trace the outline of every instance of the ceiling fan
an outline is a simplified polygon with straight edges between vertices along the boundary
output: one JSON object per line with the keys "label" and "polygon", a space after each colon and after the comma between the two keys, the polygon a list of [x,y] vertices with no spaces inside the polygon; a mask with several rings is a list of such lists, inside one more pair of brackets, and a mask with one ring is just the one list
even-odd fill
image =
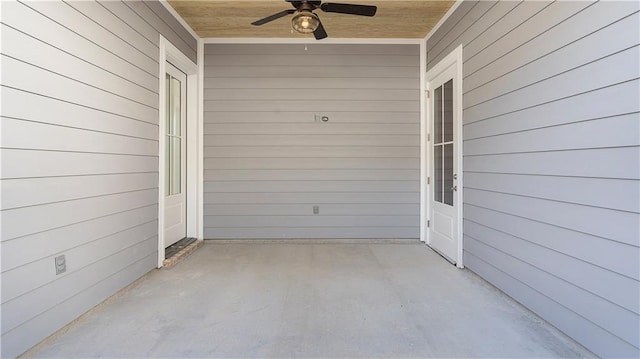
{"label": "ceiling fan", "polygon": [[322,3],[321,1],[309,0],[284,0],[290,2],[295,9],[288,9],[251,23],[255,26],[259,26],[293,13],[292,26],[294,30],[304,34],[313,33],[315,38],[318,40],[326,38],[327,34],[319,18],[313,11],[319,8],[325,12],[329,12],[345,14],[365,16],[374,16],[377,10],[377,6],[334,3]]}

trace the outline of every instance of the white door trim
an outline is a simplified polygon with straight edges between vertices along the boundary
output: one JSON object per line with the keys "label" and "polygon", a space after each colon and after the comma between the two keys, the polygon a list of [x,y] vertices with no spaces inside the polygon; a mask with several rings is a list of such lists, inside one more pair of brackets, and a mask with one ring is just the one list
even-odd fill
{"label": "white door trim", "polygon": [[[463,47],[460,45],[450,53],[426,73],[424,84],[426,91],[433,97],[432,90],[429,86],[429,82],[445,70],[455,65],[456,77],[454,83],[455,109],[459,115],[459,119],[457,122],[457,127],[454,132],[454,142],[458,144],[458,150],[456,156],[456,167],[453,171],[458,174],[457,181],[458,190],[457,194],[454,198],[456,206],[458,219],[457,224],[457,238],[458,246],[456,262],[457,267],[464,268],[463,261],[463,212],[462,208],[463,204],[463,177],[462,154],[463,153],[462,130],[463,115],[462,108],[462,85]],[[421,142],[421,154],[423,155],[421,163],[421,170],[428,174],[430,166],[428,162],[432,157],[430,144],[433,139],[429,132],[432,127],[433,119],[431,113],[431,99],[426,103],[425,110],[425,121],[421,123],[421,127],[427,136],[427,140]],[[427,184],[427,176],[421,176],[421,189],[422,191],[421,206],[425,210],[421,210],[420,231],[424,237],[427,244],[431,245],[431,240],[427,226],[428,217],[431,212],[429,193],[431,193],[431,188],[432,184]]]}
{"label": "white door trim", "polygon": [[[165,62],[166,70],[166,74],[179,82],[180,99],[178,103],[180,113],[179,118],[180,135],[167,136],[168,131],[161,135],[165,140],[168,138],[181,138],[179,151],[180,157],[179,167],[180,185],[179,190],[175,193],[167,194],[167,188],[160,188],[161,191],[165,192],[164,201],[165,220],[164,237],[164,247],[167,247],[180,240],[186,236],[186,190],[187,186],[186,179],[186,170],[187,166],[186,155],[186,141],[187,137],[186,128],[186,106],[187,82],[186,75],[169,62]],[[175,179],[175,173],[169,174],[165,173],[163,179],[171,178]],[[165,183],[165,186],[170,187],[172,193],[176,190],[175,185]],[[173,161],[168,161],[165,156],[165,166]],[[176,108],[170,108],[169,110],[172,114]],[[165,79],[165,90],[168,85],[167,79]],[[167,119],[163,119],[163,126],[167,123]],[[162,150],[163,155],[167,155],[166,150]],[[169,93],[165,98],[172,98]],[[165,167],[165,171],[170,172],[172,171]],[[169,115],[163,110],[166,118]],[[167,223],[168,220],[172,224]]]}
{"label": "white door trim", "polygon": [[199,67],[163,36],[159,35],[159,107],[158,114],[159,133],[158,202],[158,268],[162,267],[165,258],[164,249],[164,194],[165,182],[164,178],[165,164],[165,121],[164,117],[165,101],[165,84],[166,62],[168,61],[187,75],[186,134],[186,190],[187,224],[186,233],[188,237],[202,238],[202,225],[203,217],[201,196],[202,188],[202,175],[201,160],[203,152],[202,143],[202,118],[199,114],[200,78]]}

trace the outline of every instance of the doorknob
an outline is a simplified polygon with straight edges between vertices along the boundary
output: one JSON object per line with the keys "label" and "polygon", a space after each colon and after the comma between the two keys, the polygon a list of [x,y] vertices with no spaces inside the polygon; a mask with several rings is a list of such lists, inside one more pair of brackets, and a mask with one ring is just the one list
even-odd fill
{"label": "doorknob", "polygon": [[457,191],[457,185],[453,185],[455,186],[451,187],[452,192],[453,191]]}

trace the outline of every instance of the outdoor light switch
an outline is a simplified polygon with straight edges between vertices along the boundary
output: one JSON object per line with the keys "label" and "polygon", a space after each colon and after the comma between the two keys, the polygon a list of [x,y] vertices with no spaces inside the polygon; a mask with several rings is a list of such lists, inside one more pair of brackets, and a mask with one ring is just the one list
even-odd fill
{"label": "outdoor light switch", "polygon": [[56,275],[63,273],[66,271],[66,260],[64,255],[60,255],[60,256],[55,257],[55,263],[56,271]]}
{"label": "outdoor light switch", "polygon": [[319,206],[315,205],[317,206],[313,206],[313,214],[319,214]]}

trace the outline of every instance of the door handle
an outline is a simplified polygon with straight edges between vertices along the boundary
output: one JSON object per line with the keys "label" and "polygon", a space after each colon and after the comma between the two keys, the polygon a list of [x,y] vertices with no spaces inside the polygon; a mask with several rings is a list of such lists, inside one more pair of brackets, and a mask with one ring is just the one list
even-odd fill
{"label": "door handle", "polygon": [[453,191],[457,191],[457,185],[453,185],[455,186],[451,187],[452,192]]}

